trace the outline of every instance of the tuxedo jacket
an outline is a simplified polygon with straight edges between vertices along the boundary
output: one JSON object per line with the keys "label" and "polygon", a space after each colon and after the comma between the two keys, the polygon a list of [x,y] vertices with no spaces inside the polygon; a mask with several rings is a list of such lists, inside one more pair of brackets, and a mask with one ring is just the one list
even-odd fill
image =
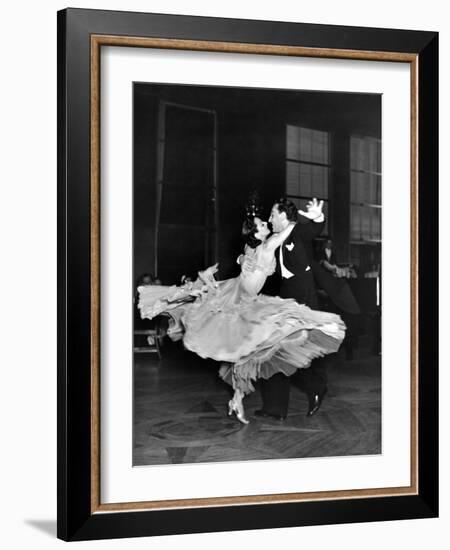
{"label": "tuxedo jacket", "polygon": [[360,308],[346,280],[336,278],[328,271],[313,259],[312,240],[322,232],[325,222],[317,223],[312,221],[305,223],[297,223],[293,230],[282,246],[283,258],[283,264],[294,276],[288,279],[281,277],[280,254],[280,248],[276,250],[277,272],[280,278],[279,296],[283,298],[293,298],[298,302],[314,309],[319,309],[316,289],[319,288],[325,291],[333,303],[341,310],[347,313],[354,314],[360,313]]}
{"label": "tuxedo jacket", "polygon": [[[316,310],[318,306],[312,266],[312,240],[322,232],[325,222],[315,222],[309,221],[306,223],[297,223],[289,236],[284,242],[276,251],[277,271],[280,277],[280,284],[279,295],[283,298],[293,298],[300,303],[304,304]],[[293,276],[289,278],[282,278],[280,260],[280,249],[282,250],[283,262],[285,268],[291,272]]]}

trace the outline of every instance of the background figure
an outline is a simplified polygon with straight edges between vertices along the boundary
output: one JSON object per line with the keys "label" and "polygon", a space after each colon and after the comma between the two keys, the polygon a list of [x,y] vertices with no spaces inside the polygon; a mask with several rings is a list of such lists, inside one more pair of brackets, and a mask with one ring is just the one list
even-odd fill
{"label": "background figure", "polygon": [[161,285],[161,281],[148,272],[147,272],[140,275],[137,280],[134,295],[133,318],[134,316],[134,331],[155,330],[156,335],[134,334],[134,347],[142,347],[145,343],[149,346],[154,346],[157,337],[159,340],[159,345],[162,345],[162,341],[167,331],[168,322],[166,317],[162,316],[158,316],[151,320],[142,318],[139,311],[138,306],[139,298],[138,287]]}
{"label": "background figure", "polygon": [[154,276],[150,273],[143,273],[137,278],[136,283],[134,290],[133,305],[134,303],[134,317],[135,329],[136,327],[136,322],[138,325],[141,320],[142,322],[137,306],[139,299],[138,287],[143,286],[148,286],[154,284]]}
{"label": "background figure", "polygon": [[138,278],[136,282],[135,293],[135,298],[138,297],[137,288],[140,286],[145,286],[152,285],[154,281],[153,275],[150,273],[142,273]]}
{"label": "background figure", "polygon": [[312,261],[312,267],[318,293],[319,304],[319,308],[324,311],[329,311],[339,314],[344,321],[347,327],[346,334],[343,344],[346,353],[346,357],[349,361],[353,359],[353,349],[357,347],[358,335],[358,316],[360,313],[360,308],[346,279],[355,278],[356,274],[352,265],[340,266],[334,250],[332,240],[326,239],[317,256],[317,262]]}
{"label": "background figure", "polygon": [[331,239],[326,239],[323,243],[317,256],[317,260],[320,265],[334,276],[340,278],[344,278],[348,279],[357,277],[353,264],[338,264],[337,257],[335,253],[333,243]]}
{"label": "background figure", "polygon": [[[133,307],[134,331],[139,330],[144,330],[154,328],[156,322],[145,319],[141,318],[137,305],[138,305],[139,295],[137,290],[139,286],[149,286],[154,284],[154,278],[152,274],[148,272],[142,274],[137,278],[134,292]],[[134,346],[142,346],[146,342],[149,346],[154,345],[154,341],[152,336],[147,336],[139,334],[134,336]]]}
{"label": "background figure", "polygon": [[[319,203],[315,198],[307,204],[307,212],[298,211],[296,205],[287,199],[282,199],[273,205],[270,220],[274,233],[278,233],[293,221],[296,225],[289,236],[277,250],[275,254],[278,274],[280,278],[279,296],[283,298],[294,298],[298,303],[306,305],[313,309],[318,309],[318,303],[313,273],[311,266],[312,246],[312,239],[318,236],[322,231],[325,223],[322,211],[323,201]],[[279,373],[266,380],[261,380],[262,409],[255,411],[256,416],[269,416],[281,419],[286,418],[288,411],[290,388],[290,379],[283,374]],[[308,416],[313,415],[319,408],[327,389],[326,365],[324,357],[312,361],[310,368],[298,370],[295,376],[295,380],[300,389],[308,395]],[[299,223],[298,218],[298,212],[302,214],[307,223]]]}
{"label": "background figure", "polygon": [[335,253],[333,248],[333,244],[331,239],[326,239],[324,242],[317,259],[322,267],[323,267],[329,271],[333,274],[336,274],[338,270],[337,262]]}

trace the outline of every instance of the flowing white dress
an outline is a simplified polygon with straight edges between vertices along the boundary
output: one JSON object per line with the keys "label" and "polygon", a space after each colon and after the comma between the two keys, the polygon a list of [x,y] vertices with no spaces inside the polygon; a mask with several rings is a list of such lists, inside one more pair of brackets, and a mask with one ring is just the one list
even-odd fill
{"label": "flowing white dress", "polygon": [[199,273],[199,277],[195,282],[179,286],[139,286],[139,307],[142,318],[152,318],[161,313],[169,314],[171,320],[168,334],[173,340],[182,338],[185,347],[203,358],[210,358],[223,363],[218,374],[228,383],[246,393],[254,390],[252,382],[260,378],[269,378],[279,371],[290,377],[297,369],[310,367],[312,359],[337,351],[345,335],[345,325],[338,315],[314,310],[291,299],[285,299],[259,294],[268,276],[275,271],[275,259],[268,266],[262,263],[257,249],[246,248],[245,258],[252,258],[254,267],[252,272],[242,271],[238,277],[217,282],[208,270]]}

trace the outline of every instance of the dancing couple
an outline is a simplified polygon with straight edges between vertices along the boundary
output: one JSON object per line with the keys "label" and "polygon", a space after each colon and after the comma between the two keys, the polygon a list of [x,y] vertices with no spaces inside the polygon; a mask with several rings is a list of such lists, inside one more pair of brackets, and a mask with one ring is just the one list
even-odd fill
{"label": "dancing couple", "polygon": [[[210,358],[222,363],[219,374],[235,391],[228,405],[230,416],[234,413],[240,422],[247,424],[243,403],[244,396],[254,390],[253,382],[260,380],[262,385],[263,408],[254,414],[279,418],[286,418],[289,395],[289,377],[298,372],[311,371],[304,386],[309,398],[309,412],[319,407],[325,391],[316,384],[323,378],[311,369],[312,361],[337,351],[345,335],[345,326],[339,315],[313,310],[317,305],[312,274],[308,261],[310,241],[321,232],[324,224],[323,203],[314,199],[308,203],[306,211],[299,211],[291,201],[282,199],[273,205],[270,219],[273,229],[272,235],[267,223],[257,216],[245,220],[242,231],[245,242],[244,252],[239,259],[241,270],[238,277],[222,281],[216,281],[217,264],[199,273],[198,280],[179,286],[163,287],[139,286],[139,309],[143,318],[152,318],[161,313],[170,314],[169,336],[173,339],[183,338],[184,347],[204,358]],[[279,296],[267,296],[259,293],[267,280],[278,269],[282,278]],[[296,223],[299,213],[308,223]]]}

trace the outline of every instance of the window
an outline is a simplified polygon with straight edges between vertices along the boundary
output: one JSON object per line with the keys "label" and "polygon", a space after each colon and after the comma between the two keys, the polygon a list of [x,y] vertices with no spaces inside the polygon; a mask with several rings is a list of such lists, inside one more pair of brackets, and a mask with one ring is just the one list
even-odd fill
{"label": "window", "polygon": [[351,191],[351,241],[356,243],[373,242],[381,242],[381,141],[377,139],[368,137],[358,137],[352,136],[350,143],[350,169]]}
{"label": "window", "polygon": [[323,234],[328,234],[328,208],[330,167],[329,152],[329,136],[327,132],[291,125],[287,125],[286,140],[286,196],[296,204],[298,208],[305,209],[306,203],[313,197],[324,201],[324,211],[326,218],[326,223]]}
{"label": "window", "polygon": [[350,141],[350,173],[351,189],[350,193],[351,209],[350,232],[351,254],[351,261],[366,271],[377,269],[381,259],[381,140],[370,137],[351,136]]}

